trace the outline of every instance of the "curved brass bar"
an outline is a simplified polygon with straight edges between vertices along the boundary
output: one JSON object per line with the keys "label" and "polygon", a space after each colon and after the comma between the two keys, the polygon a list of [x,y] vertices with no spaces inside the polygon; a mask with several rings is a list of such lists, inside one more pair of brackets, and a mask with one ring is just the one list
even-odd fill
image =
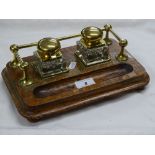
{"label": "curved brass bar", "polygon": [[60,41],[61,41],[74,38],[79,37],[82,35],[80,34],[76,34],[74,35],[66,36],[58,38],[55,38]]}
{"label": "curved brass bar", "polygon": [[118,41],[121,41],[121,38],[111,29],[109,30]]}
{"label": "curved brass bar", "polygon": [[33,43],[20,45],[17,45],[19,49],[32,47],[35,46],[39,45],[38,44],[38,42],[35,42]]}
{"label": "curved brass bar", "polygon": [[[56,38],[57,39],[60,41],[61,41],[74,38],[79,37],[81,37],[81,34],[76,34],[68,36],[67,36]],[[105,31],[105,28],[101,28],[102,31]]]}
{"label": "curved brass bar", "polygon": [[[55,38],[56,39],[60,41],[61,41],[74,38],[79,37],[81,37],[81,34],[76,34],[72,35],[66,36]],[[17,49],[27,48],[35,46],[39,45],[38,44],[38,42],[32,42],[34,43],[20,45],[15,45],[19,48]],[[100,30],[105,31],[105,29],[103,28]]]}

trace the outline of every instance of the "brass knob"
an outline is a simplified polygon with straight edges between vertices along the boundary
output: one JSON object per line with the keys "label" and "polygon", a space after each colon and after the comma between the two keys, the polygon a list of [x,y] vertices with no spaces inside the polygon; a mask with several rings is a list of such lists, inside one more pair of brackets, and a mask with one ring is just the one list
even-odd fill
{"label": "brass knob", "polygon": [[121,39],[119,43],[120,46],[122,47],[126,47],[128,45],[128,41],[125,39]]}
{"label": "brass knob", "polygon": [[100,44],[103,36],[103,31],[100,29],[96,27],[88,27],[84,28],[81,32],[82,38],[83,39],[85,44],[86,44],[87,47],[92,48],[90,47],[94,47],[99,44]]}
{"label": "brass knob", "polygon": [[106,24],[104,27],[106,31],[110,31],[112,28],[113,27],[109,24]]}
{"label": "brass knob", "polygon": [[10,46],[10,49],[13,53],[18,52],[19,48],[16,44],[14,44]]}
{"label": "brass knob", "polygon": [[56,55],[57,51],[58,53],[61,47],[60,43],[57,39],[53,38],[43,38],[45,39],[41,39],[38,43],[38,47],[37,45],[38,51],[38,53],[42,60],[45,61],[51,59],[51,56]]}

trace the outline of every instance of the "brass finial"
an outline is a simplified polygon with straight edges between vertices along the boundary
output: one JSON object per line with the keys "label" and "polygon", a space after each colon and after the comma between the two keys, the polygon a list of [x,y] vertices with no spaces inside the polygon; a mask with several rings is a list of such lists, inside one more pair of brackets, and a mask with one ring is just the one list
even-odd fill
{"label": "brass finial", "polygon": [[128,56],[124,54],[124,48],[127,46],[128,42],[126,39],[121,39],[119,43],[120,47],[121,45],[121,50],[117,57],[115,58],[119,61],[127,61],[128,60]]}
{"label": "brass finial", "polygon": [[10,46],[10,50],[11,50],[14,56],[13,60],[11,61],[10,65],[15,68],[19,66],[20,66],[20,57],[18,53],[19,47],[15,44],[14,44]]}
{"label": "brass finial", "polygon": [[107,44],[107,45],[111,45],[112,43],[111,39],[109,37],[109,32],[112,28],[113,27],[109,24],[107,24],[104,26],[106,33],[105,38],[104,39]]}
{"label": "brass finial", "polygon": [[24,62],[20,65],[20,69],[23,71],[23,76],[20,80],[20,84],[23,86],[27,86],[32,84],[32,80],[30,80],[28,70],[29,65],[28,62]]}
{"label": "brass finial", "polygon": [[10,46],[10,50],[14,53],[14,52],[18,52],[19,49],[17,45],[15,44],[14,44]]}
{"label": "brass finial", "polygon": [[84,42],[84,43],[88,48],[95,47],[100,44],[104,44],[104,42],[102,40],[103,35],[103,31],[100,29],[96,27],[88,27],[84,28],[81,32],[82,37],[81,41]]}

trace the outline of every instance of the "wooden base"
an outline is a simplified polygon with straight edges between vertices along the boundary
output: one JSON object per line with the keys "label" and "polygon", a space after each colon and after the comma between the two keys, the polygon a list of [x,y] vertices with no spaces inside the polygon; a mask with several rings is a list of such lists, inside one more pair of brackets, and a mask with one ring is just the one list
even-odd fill
{"label": "wooden base", "polygon": [[[74,54],[76,50],[76,46],[68,47],[61,50],[67,62],[78,62],[75,68],[66,73],[64,73],[43,79],[35,71],[33,65],[35,61],[34,56],[30,56],[23,59],[28,62],[29,62],[32,67],[29,68],[29,74],[31,75],[31,79],[33,79],[33,84],[29,86],[23,87],[19,85],[19,80],[22,76],[22,72],[18,68],[14,68],[10,67],[10,61],[6,66],[2,72],[3,78],[8,88],[16,106],[20,114],[25,117],[30,121],[33,122],[58,115],[68,111],[73,110],[92,104],[96,103],[105,99],[109,98],[134,90],[142,88],[149,82],[149,77],[144,68],[125,50],[125,52],[129,57],[128,61],[122,63],[117,61],[115,57],[119,54],[120,48],[117,42],[113,40],[109,48],[109,52],[111,56],[111,61],[87,67],[78,59],[76,57]],[[76,87],[75,82],[88,78],[92,78],[95,82],[95,84],[79,89]]]}

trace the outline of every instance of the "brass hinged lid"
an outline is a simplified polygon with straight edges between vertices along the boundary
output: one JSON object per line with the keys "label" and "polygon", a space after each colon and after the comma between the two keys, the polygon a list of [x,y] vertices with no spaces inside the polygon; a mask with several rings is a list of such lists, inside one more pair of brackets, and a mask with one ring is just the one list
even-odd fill
{"label": "brass hinged lid", "polygon": [[103,31],[100,29],[96,27],[91,26],[93,27],[88,27],[84,28],[81,32],[82,37],[81,40],[80,40],[82,44],[88,48],[92,48],[105,45],[106,44],[104,40],[102,39],[103,37]]}
{"label": "brass hinged lid", "polygon": [[57,39],[53,38],[43,38],[45,39],[41,39],[38,43],[38,47],[37,45],[38,50],[39,51],[37,51],[39,55],[43,62],[44,61],[45,61],[53,59],[60,57],[61,57],[61,53],[60,50],[61,46],[59,41]]}

